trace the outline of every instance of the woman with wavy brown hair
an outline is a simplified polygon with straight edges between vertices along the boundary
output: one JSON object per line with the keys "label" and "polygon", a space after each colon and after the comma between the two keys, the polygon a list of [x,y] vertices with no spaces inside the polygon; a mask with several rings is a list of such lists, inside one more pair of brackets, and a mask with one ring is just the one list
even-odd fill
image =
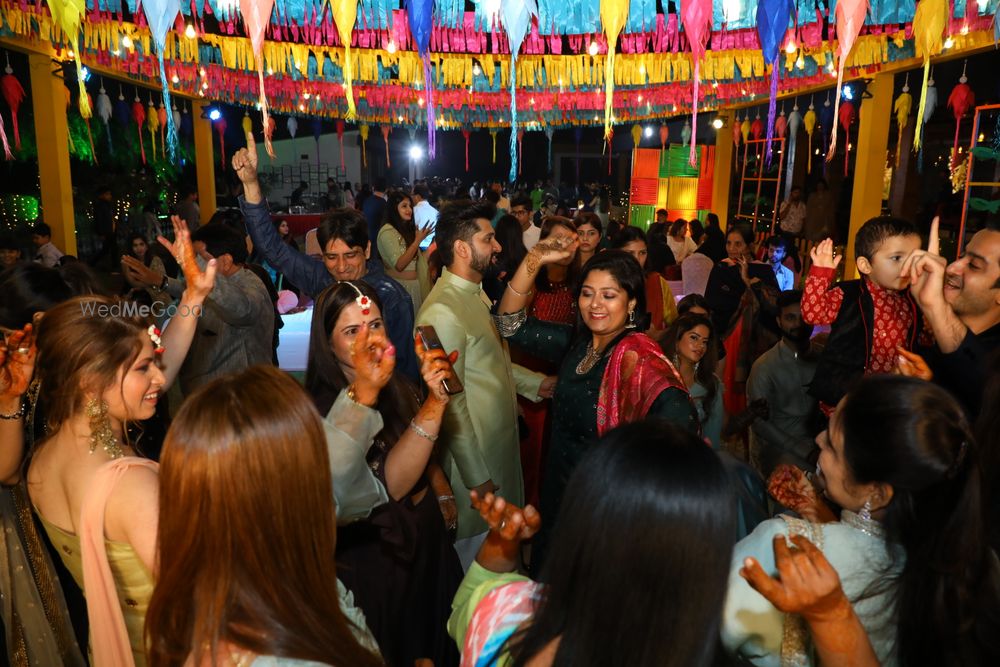
{"label": "woman with wavy brown hair", "polygon": [[309,397],[298,383],[274,368],[258,366],[237,375],[217,379],[190,396],[178,414],[168,434],[161,461],[159,532],[157,542],[159,576],[147,616],[146,632],[150,666],[269,665],[273,657],[288,665],[309,662],[362,667],[382,664],[362,615],[353,608],[352,598],[335,576],[336,514],[332,500],[333,484],[324,426]]}

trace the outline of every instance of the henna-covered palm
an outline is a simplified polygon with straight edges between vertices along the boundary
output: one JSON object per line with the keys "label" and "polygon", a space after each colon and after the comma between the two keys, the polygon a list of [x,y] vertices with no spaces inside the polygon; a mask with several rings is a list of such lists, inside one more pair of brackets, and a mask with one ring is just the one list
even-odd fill
{"label": "henna-covered palm", "polygon": [[208,262],[205,272],[201,270],[196,260],[194,249],[187,223],[178,216],[174,215],[170,217],[174,227],[175,237],[173,242],[160,235],[157,240],[170,252],[181,268],[185,279],[186,287],[194,296],[202,299],[208,296],[214,286],[217,264],[214,259]]}
{"label": "henna-covered palm", "polygon": [[37,350],[34,331],[32,324],[28,324],[22,329],[10,333],[0,345],[0,398],[13,398],[23,395],[27,390],[32,378]]}
{"label": "henna-covered palm", "polygon": [[537,271],[537,264],[549,264],[565,260],[575,255],[579,247],[579,240],[577,235],[567,236],[554,236],[538,242],[525,259],[528,264],[529,270],[532,269],[532,260],[536,264],[535,269]]}

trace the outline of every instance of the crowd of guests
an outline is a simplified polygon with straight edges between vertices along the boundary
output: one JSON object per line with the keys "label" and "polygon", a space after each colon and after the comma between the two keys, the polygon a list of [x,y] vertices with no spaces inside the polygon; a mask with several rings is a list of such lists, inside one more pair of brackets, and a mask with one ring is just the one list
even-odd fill
{"label": "crowd of guests", "polygon": [[[936,225],[925,240],[910,222],[882,216],[867,222],[856,236],[858,280],[835,280],[841,260],[828,240],[816,246],[805,268],[783,235],[756,248],[752,234],[736,225],[723,232],[718,219],[669,221],[663,210],[647,231],[610,220],[598,197],[551,211],[544,182],[530,192],[504,193],[502,185],[443,198],[424,182],[404,191],[376,181],[371,194],[328,210],[315,233],[320,250],[312,255],[272,220],[258,177],[253,141],[231,159],[242,188],[240,209],[191,229],[181,216],[171,219],[172,238],[133,238],[121,260],[121,293],[77,262],[55,267],[14,257],[0,277],[0,477],[2,640],[12,664],[41,665],[679,665],[990,665],[1000,660],[1000,569],[996,523],[1000,381],[1000,228],[981,229],[952,264],[938,255]],[[303,384],[274,367],[280,320],[275,275],[313,309],[308,364]],[[165,397],[177,380],[183,401],[167,410]]]}

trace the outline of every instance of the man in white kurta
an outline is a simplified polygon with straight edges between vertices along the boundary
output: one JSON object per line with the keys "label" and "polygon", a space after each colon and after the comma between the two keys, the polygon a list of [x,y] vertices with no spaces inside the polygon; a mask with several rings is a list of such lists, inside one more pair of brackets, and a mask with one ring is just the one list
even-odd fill
{"label": "man in white kurta", "polygon": [[464,391],[453,396],[447,407],[440,437],[442,465],[455,491],[458,511],[458,538],[456,548],[465,568],[469,566],[487,532],[487,526],[470,506],[468,490],[476,489],[481,495],[493,490],[519,506],[523,504],[523,482],[520,461],[516,393],[535,401],[550,394],[555,383],[542,375],[512,364],[506,342],[499,336],[490,314],[491,303],[481,289],[482,276],[500,250],[490,223],[493,213],[492,206],[465,201],[452,203],[441,210],[437,226],[437,240],[442,262],[447,267],[421,307],[416,319],[416,326],[430,325],[435,328],[446,352],[459,351],[454,370],[464,386]]}

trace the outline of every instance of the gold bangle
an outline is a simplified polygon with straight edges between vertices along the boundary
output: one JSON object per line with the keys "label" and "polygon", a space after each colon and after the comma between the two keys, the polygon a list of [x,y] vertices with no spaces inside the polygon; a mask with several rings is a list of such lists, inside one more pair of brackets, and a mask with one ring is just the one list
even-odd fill
{"label": "gold bangle", "polygon": [[516,295],[522,297],[530,297],[534,292],[534,288],[530,289],[527,293],[523,293],[514,288],[511,282],[507,282],[507,289],[509,289]]}

